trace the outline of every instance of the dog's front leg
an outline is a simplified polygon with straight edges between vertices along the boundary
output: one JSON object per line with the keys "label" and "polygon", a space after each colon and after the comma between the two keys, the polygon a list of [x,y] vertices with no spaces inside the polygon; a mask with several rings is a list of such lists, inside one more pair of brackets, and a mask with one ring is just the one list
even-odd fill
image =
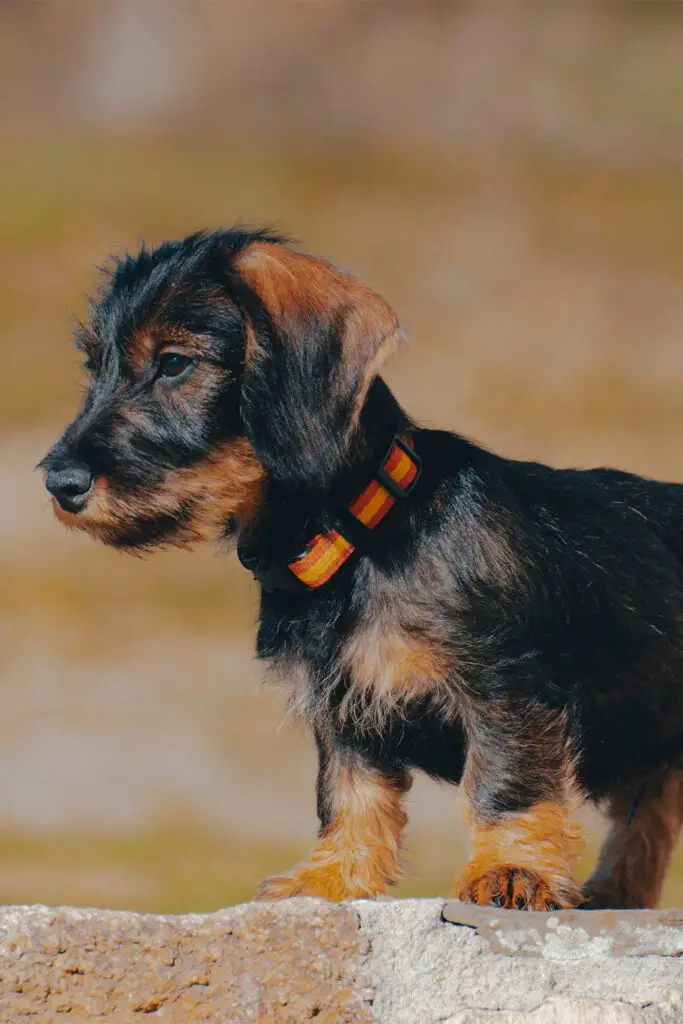
{"label": "dog's front leg", "polygon": [[468,726],[468,754],[464,778],[466,817],[472,829],[472,858],[454,884],[452,895],[464,901],[507,908],[545,910],[579,906],[581,893],[573,877],[573,869],[582,847],[580,829],[570,820],[576,805],[576,790],[564,716],[534,706],[522,709],[502,701],[493,701],[477,709]]}
{"label": "dog's front leg", "polygon": [[350,898],[376,897],[401,878],[400,841],[407,818],[402,806],[402,799],[411,782],[408,772],[391,770],[371,763],[359,754],[339,747],[330,738],[318,736],[319,766],[317,790],[320,827],[318,840],[308,858],[288,873],[265,880],[260,886],[258,899],[279,899],[299,895],[320,897],[335,901]]}

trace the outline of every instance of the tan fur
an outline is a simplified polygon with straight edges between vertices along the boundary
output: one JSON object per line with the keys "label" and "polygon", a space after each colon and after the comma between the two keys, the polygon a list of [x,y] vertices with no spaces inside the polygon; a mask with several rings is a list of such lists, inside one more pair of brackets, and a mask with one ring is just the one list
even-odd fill
{"label": "tan fur", "polygon": [[275,321],[295,340],[297,322],[312,315],[325,319],[344,313],[343,362],[350,377],[360,376],[361,382],[349,428],[349,434],[355,427],[372,380],[395,349],[401,334],[396,314],[382,297],[352,276],[338,270],[324,260],[295,252],[273,243],[255,242],[238,258],[237,265],[245,282],[259,297]]}
{"label": "tan fur", "polygon": [[253,326],[250,322],[246,322],[245,327],[245,335],[246,339],[245,352],[245,361],[247,364],[253,359],[256,354],[261,352],[261,348],[257,339],[255,330]]}
{"label": "tan fur", "polygon": [[264,486],[264,472],[246,439],[240,438],[224,444],[194,466],[170,472],[158,487],[122,495],[112,490],[106,477],[98,478],[86,508],[75,516],[65,511],[54,501],[56,517],[67,526],[82,529],[105,541],[114,538],[119,528],[146,516],[174,512],[187,502],[192,510],[179,532],[168,538],[168,542],[178,546],[190,546],[196,541],[218,538],[230,516],[235,518],[242,527],[254,518],[260,505]]}
{"label": "tan fur", "polygon": [[[337,662],[330,667],[328,676],[317,688],[311,684],[308,667],[302,662],[289,659],[279,660],[269,666],[269,677],[288,695],[288,715],[300,717],[310,725],[324,726],[331,712],[337,724],[352,723],[358,733],[369,731],[381,733],[392,716],[404,717],[412,700],[427,699],[430,706],[446,721],[459,720],[461,702],[457,682],[453,682],[455,668],[446,644],[439,642],[439,627],[433,618],[427,622],[416,606],[409,607],[396,581],[391,581],[344,643]],[[342,680],[348,688],[339,705],[332,710],[323,694],[335,695]],[[371,568],[374,577],[379,575]]]}
{"label": "tan fur", "polygon": [[[349,689],[339,709],[340,721],[351,721],[357,729],[382,731],[391,716],[404,716],[411,701],[426,699],[444,721],[460,720],[466,712],[468,699],[465,685],[460,675],[459,656],[453,647],[452,622],[434,613],[432,593],[449,588],[448,568],[439,552],[426,548],[417,553],[408,579],[389,578],[375,566],[367,566],[364,584],[373,595],[366,614],[346,640],[342,649],[337,672],[349,678]],[[472,539],[469,553],[483,577],[494,573],[519,586],[519,573],[516,561],[503,540],[495,544],[489,540],[487,531],[480,530]],[[543,709],[532,707],[531,726],[542,735],[546,727]],[[556,715],[552,723],[547,723],[550,743],[558,744],[558,730],[563,733],[565,723]]]}
{"label": "tan fur", "polygon": [[201,340],[190,332],[181,327],[164,323],[151,322],[147,324],[143,330],[135,331],[126,343],[125,356],[128,363],[136,370],[140,371],[153,361],[162,350],[167,349],[192,356],[196,354],[200,354],[202,349]]}
{"label": "tan fur", "polygon": [[633,820],[628,823],[633,805],[634,790],[624,791],[612,799],[608,812],[612,820],[611,830],[604,844],[596,870],[586,884],[583,894],[590,908],[655,908],[660,900],[667,868],[683,822],[683,772],[672,771],[647,786],[633,815]]}
{"label": "tan fur", "polygon": [[154,359],[158,348],[158,343],[148,329],[135,331],[126,344],[125,356],[128,363],[137,370],[141,370]]}
{"label": "tan fur", "polygon": [[268,879],[262,883],[258,894],[260,899],[279,899],[298,895],[315,896],[334,901],[350,898],[376,897],[401,878],[401,869],[399,853],[401,835],[408,818],[401,806],[404,790],[368,768],[357,767],[353,770],[334,759],[329,770],[335,777],[328,780],[335,811],[331,825],[323,832],[308,859],[287,874]]}
{"label": "tan fur", "polygon": [[572,806],[562,802],[543,801],[520,813],[504,815],[494,822],[474,822],[472,833],[473,857],[454,884],[452,895],[464,901],[486,904],[495,901],[505,907],[527,906],[531,909],[548,910],[553,905],[560,907],[576,907],[581,901],[579,888],[573,880],[572,872],[582,849],[581,833],[577,824],[570,821]]}
{"label": "tan fur", "polygon": [[[554,797],[540,800],[526,810],[502,815],[492,820],[479,813],[474,800],[477,780],[483,769],[479,759],[487,757],[476,746],[471,750],[463,781],[466,821],[472,826],[472,858],[454,884],[452,894],[461,900],[486,904],[495,901],[498,905],[510,908],[549,909],[553,906],[574,907],[581,903],[581,892],[573,877],[574,868],[583,848],[582,831],[572,817],[582,800],[576,785],[573,757],[566,739],[566,718],[527,706],[530,734],[528,756],[531,772],[536,762],[546,779],[539,777],[537,785],[540,792],[543,781],[550,783],[555,791]],[[489,715],[496,715],[493,706]]]}
{"label": "tan fur", "polygon": [[445,654],[432,639],[400,622],[397,618],[398,609],[386,604],[376,612],[363,620],[344,646],[342,657],[343,668],[348,672],[350,683],[348,691],[340,707],[339,716],[342,721],[349,719],[360,729],[371,728],[381,731],[387,720],[394,715],[403,716],[410,701],[429,695],[436,702],[440,697],[442,703],[446,702],[448,691],[447,680],[448,666]]}

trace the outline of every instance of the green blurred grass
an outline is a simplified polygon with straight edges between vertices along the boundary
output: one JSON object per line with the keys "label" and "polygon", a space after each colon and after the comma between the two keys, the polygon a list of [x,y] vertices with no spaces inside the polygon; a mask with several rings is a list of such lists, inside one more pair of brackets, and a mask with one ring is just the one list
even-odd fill
{"label": "green blurred grass", "polygon": [[[410,250],[417,231],[427,240],[439,231],[441,213],[490,186],[491,167],[470,154],[422,154],[340,150],[315,153],[288,150],[260,151],[197,139],[182,145],[172,141],[43,139],[5,142],[5,158],[0,164],[0,194],[5,198],[0,225],[0,343],[6,375],[13,381],[0,406],[0,430],[53,423],[73,410],[79,381],[78,358],[66,343],[73,320],[85,312],[84,298],[97,279],[93,269],[110,253],[137,246],[142,237],[152,244],[200,228],[242,221],[275,226],[304,238],[307,248],[336,247],[338,258],[356,257],[359,266],[377,267],[380,277],[400,288],[411,266]],[[529,228],[539,245],[620,265],[638,263],[671,276],[683,268],[683,234],[672,229],[672,217],[679,208],[679,175],[654,167],[617,170],[590,163],[567,166],[542,153],[528,152],[495,165],[495,176],[521,194]],[[504,391],[522,380],[508,365],[485,393],[508,415]],[[435,350],[451,342],[427,303],[421,330]],[[613,365],[593,379],[601,390],[600,415],[608,418],[612,408],[605,387]],[[656,409],[645,393],[643,415]]]}
{"label": "green blurred grass", "polygon": [[222,907],[249,900],[253,895],[258,881],[293,864],[299,851],[289,847],[211,836],[189,823],[183,827],[161,828],[118,837],[83,835],[53,835],[48,838],[0,834],[0,903],[34,903],[100,906],[154,913],[210,912]]}
{"label": "green blurred grass", "polygon": [[[247,842],[241,838],[211,834],[189,822],[118,837],[58,835],[47,838],[0,833],[0,903],[37,903],[88,906],[95,905],[153,913],[209,912],[251,899],[260,880],[289,869],[308,851],[304,845]],[[425,897],[445,896],[464,861],[461,849],[455,853],[449,868],[443,849],[435,850],[433,843],[415,836],[409,840],[405,859],[416,870],[391,893],[398,897]],[[662,899],[664,907],[683,905],[683,866],[678,856]],[[591,844],[582,859],[577,877],[588,877],[598,850]]]}

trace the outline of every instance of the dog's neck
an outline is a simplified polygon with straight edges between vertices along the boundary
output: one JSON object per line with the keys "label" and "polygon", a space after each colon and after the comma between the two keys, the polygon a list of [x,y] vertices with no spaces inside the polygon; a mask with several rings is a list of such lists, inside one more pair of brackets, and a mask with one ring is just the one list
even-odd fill
{"label": "dog's neck", "polygon": [[413,423],[404,411],[383,379],[377,376],[372,383],[360,414],[358,424],[350,441],[348,456],[345,465],[339,468],[324,499],[333,503],[346,502],[358,489],[363,487],[377,470],[394,435],[411,431]]}
{"label": "dog's neck", "polygon": [[[351,440],[345,463],[332,474],[329,486],[324,492],[308,490],[305,485],[295,488],[281,484],[276,480],[268,480],[261,512],[240,536],[238,551],[241,561],[259,577],[263,566],[283,566],[286,581],[289,575],[287,564],[319,532],[332,527],[340,510],[346,509],[376,475],[395,435],[408,435],[414,426],[382,379],[377,377],[370,387]],[[391,530],[391,523],[382,524],[382,531]]]}

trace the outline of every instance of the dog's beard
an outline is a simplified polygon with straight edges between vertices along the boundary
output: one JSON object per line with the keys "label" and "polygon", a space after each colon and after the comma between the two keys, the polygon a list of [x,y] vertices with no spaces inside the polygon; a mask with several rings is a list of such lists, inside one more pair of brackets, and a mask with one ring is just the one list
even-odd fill
{"label": "dog's beard", "polygon": [[86,507],[80,513],[69,513],[55,504],[56,517],[66,526],[84,531],[105,544],[127,550],[149,550],[157,547],[170,546],[189,548],[203,541],[233,539],[253,518],[260,506],[264,483],[264,472],[244,438],[223,446],[190,467],[170,472],[162,482],[153,486],[119,487],[113,479],[101,477],[96,480]]}
{"label": "dog's beard", "polygon": [[55,513],[60,522],[69,528],[83,531],[102,543],[124,550],[147,550],[168,545],[187,547],[205,538],[206,530],[194,525],[188,509],[179,504],[174,506],[167,502],[153,503],[154,492],[130,492],[123,496],[117,496],[106,483],[99,481],[95,486],[93,496],[87,507],[79,513],[72,513],[64,510],[54,501]]}

